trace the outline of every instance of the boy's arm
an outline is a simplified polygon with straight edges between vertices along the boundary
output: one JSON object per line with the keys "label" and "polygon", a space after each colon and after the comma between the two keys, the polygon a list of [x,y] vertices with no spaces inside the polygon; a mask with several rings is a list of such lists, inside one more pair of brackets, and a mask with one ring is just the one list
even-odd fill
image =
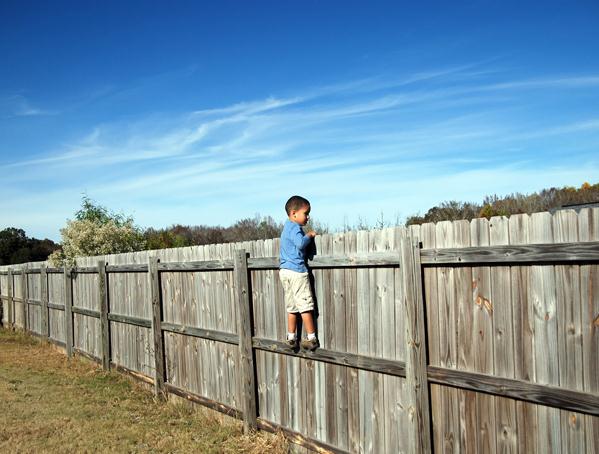
{"label": "boy's arm", "polygon": [[313,236],[309,235],[304,235],[302,231],[299,228],[296,233],[293,237],[293,241],[295,246],[300,250],[304,250],[311,241]]}

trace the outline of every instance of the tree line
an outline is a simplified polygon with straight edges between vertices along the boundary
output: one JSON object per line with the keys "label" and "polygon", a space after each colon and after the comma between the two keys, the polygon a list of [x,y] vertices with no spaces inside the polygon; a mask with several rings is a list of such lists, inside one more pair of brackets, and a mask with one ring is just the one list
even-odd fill
{"label": "tree line", "polygon": [[570,186],[546,189],[530,194],[515,193],[502,197],[495,195],[485,197],[481,203],[477,203],[453,201],[447,201],[429,209],[424,215],[417,214],[406,218],[406,225],[418,224],[451,220],[471,220],[477,218],[490,218],[494,216],[509,216],[515,214],[532,213],[536,212],[549,211],[575,205],[599,203],[599,183],[593,185],[586,182],[578,188]]}
{"label": "tree line", "polygon": [[[73,264],[76,257],[101,255],[137,251],[276,238],[280,236],[284,222],[277,222],[272,217],[258,215],[240,220],[228,227],[203,225],[195,226],[176,225],[159,229],[152,228],[142,229],[136,226],[132,217],[113,212],[84,195],[81,207],[61,230],[62,241],[59,245],[48,239],[40,240],[27,237],[23,230],[11,227],[0,231],[0,265],[15,264],[49,259],[55,265]],[[599,184],[584,183],[580,188],[568,187],[545,189],[539,192],[526,195],[517,193],[502,197],[495,195],[485,197],[481,203],[448,201],[429,209],[424,215],[416,214],[407,218],[405,225],[464,219],[469,220],[480,217],[507,216],[514,214],[554,210],[568,206],[599,202]],[[343,230],[359,230],[372,228],[362,220],[355,226],[344,226]],[[322,233],[328,233],[328,226],[315,222],[310,228]],[[373,227],[379,228],[390,226],[382,217]],[[398,221],[393,225],[402,225]]]}

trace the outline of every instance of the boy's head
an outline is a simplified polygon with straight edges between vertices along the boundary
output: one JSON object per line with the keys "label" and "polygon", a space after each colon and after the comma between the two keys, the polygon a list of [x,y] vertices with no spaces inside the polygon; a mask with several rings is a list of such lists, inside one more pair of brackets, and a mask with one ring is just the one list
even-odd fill
{"label": "boy's head", "polygon": [[285,205],[285,209],[289,219],[293,222],[295,222],[301,225],[306,225],[309,219],[310,208],[310,202],[306,199],[300,196],[295,195],[288,199]]}

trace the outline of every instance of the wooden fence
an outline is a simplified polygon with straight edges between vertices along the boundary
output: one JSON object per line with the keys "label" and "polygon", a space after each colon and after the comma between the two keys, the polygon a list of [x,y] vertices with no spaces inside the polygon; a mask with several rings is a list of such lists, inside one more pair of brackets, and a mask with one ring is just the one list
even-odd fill
{"label": "wooden fence", "polygon": [[579,212],[569,211],[430,224],[420,226],[318,236],[312,266],[320,348],[311,354],[285,348],[286,317],[278,271],[278,240],[194,247],[79,259],[76,269],[58,269],[39,264],[1,268],[2,324],[23,328],[65,347],[68,354],[79,353],[154,384],[157,394],[173,393],[243,420],[246,427],[283,431],[294,443],[318,451],[349,452],[529,452],[599,453],[599,209],[584,209]]}

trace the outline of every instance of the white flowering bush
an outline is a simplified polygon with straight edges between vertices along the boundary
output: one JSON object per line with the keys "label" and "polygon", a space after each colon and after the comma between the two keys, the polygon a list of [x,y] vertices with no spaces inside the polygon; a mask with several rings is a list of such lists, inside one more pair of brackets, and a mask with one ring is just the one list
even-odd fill
{"label": "white flowering bush", "polygon": [[67,220],[66,227],[61,229],[62,242],[61,243],[62,249],[52,254],[49,259],[53,266],[74,265],[77,257],[101,255],[138,251],[145,249],[145,242],[142,231],[135,226],[132,218],[108,212],[106,208],[97,205],[88,198],[84,196],[81,210],[77,212],[74,220]]}

